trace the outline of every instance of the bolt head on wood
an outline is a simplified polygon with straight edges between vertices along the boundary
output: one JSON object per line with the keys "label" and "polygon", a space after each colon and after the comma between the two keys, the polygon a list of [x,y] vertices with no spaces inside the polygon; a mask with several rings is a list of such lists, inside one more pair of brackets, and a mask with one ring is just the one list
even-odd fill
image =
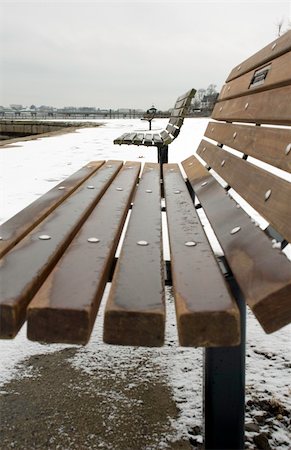
{"label": "bolt head on wood", "polygon": [[41,240],[50,240],[51,238],[51,236],[47,235],[40,235],[39,238]]}
{"label": "bolt head on wood", "polygon": [[96,243],[101,242],[99,241],[101,240],[96,237],[91,237],[86,240],[90,243]]}

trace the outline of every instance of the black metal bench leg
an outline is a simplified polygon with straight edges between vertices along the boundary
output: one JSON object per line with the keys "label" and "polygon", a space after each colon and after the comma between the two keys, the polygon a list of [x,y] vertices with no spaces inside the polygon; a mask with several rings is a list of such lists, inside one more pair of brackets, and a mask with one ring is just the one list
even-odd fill
{"label": "black metal bench leg", "polygon": [[245,302],[238,288],[231,279],[229,280],[236,297],[240,311],[241,317],[241,343],[238,347],[208,348],[205,351],[204,362],[204,423],[205,445],[205,450],[224,450],[228,449],[235,450],[239,450],[244,449],[244,429],[245,407],[245,342],[246,320],[246,309]]}
{"label": "black metal bench leg", "polygon": [[158,162],[160,165],[160,170],[161,188],[161,193],[162,197],[164,197],[163,186],[163,165],[164,163],[168,163],[168,145],[164,145],[162,146],[158,146],[157,153],[158,158]]}

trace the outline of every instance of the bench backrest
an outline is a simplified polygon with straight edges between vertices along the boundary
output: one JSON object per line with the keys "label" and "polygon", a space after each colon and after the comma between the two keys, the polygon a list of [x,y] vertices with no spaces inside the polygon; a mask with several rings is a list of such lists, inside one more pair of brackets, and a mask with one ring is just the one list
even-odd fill
{"label": "bench backrest", "polygon": [[[291,321],[291,265],[287,258],[279,251],[278,247],[284,248],[291,240],[291,98],[291,30],[281,37],[233,69],[227,79],[222,89],[212,114],[213,121],[208,124],[205,135],[198,148],[197,153],[205,165],[200,164],[196,158],[189,158],[182,163],[191,184],[211,223],[222,247],[228,263],[236,277],[248,303],[266,331],[272,332]],[[245,209],[251,216],[265,218],[265,233],[255,227],[250,218],[234,201],[239,195],[246,203]],[[210,174],[209,169],[223,179],[220,185]],[[271,243],[269,237],[274,238]]]}
{"label": "bench backrest", "polygon": [[196,93],[196,89],[191,89],[184,94],[178,97],[175,104],[173,109],[172,109],[170,117],[169,122],[166,128],[161,134],[165,144],[169,144],[177,137],[179,133],[185,117],[189,109],[192,99]]}

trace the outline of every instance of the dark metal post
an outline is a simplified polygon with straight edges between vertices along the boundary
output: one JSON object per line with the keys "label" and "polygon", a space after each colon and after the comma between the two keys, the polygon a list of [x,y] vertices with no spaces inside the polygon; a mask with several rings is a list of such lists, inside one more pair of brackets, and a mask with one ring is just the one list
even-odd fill
{"label": "dark metal post", "polygon": [[241,345],[234,347],[212,348],[205,349],[204,364],[204,418],[205,450],[239,450],[244,449],[244,428],[245,406],[245,345],[246,323],[246,308],[244,299],[232,276],[228,281],[236,299],[240,310],[241,320]]}
{"label": "dark metal post", "polygon": [[161,179],[163,179],[163,173],[162,166],[164,163],[168,163],[168,145],[160,145],[162,146],[158,146],[158,162],[160,165],[160,169]]}
{"label": "dark metal post", "polygon": [[164,197],[163,175],[163,165],[164,163],[168,163],[168,145],[160,145],[162,146],[158,146],[158,162],[160,165],[160,173],[161,191],[161,196]]}

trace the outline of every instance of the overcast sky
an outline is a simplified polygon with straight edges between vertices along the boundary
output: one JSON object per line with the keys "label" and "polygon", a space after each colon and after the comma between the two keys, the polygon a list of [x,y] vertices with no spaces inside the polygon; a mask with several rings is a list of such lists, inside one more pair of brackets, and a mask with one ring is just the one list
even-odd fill
{"label": "overcast sky", "polygon": [[153,104],[160,109],[169,109],[178,96],[191,88],[206,88],[211,82],[220,89],[228,73],[236,65],[277,37],[277,25],[282,19],[285,30],[291,18],[291,1],[194,1],[153,1],[43,0],[26,1],[0,0],[0,54],[1,76],[0,105],[7,106],[12,103],[59,106],[91,106],[103,108],[147,108]]}

